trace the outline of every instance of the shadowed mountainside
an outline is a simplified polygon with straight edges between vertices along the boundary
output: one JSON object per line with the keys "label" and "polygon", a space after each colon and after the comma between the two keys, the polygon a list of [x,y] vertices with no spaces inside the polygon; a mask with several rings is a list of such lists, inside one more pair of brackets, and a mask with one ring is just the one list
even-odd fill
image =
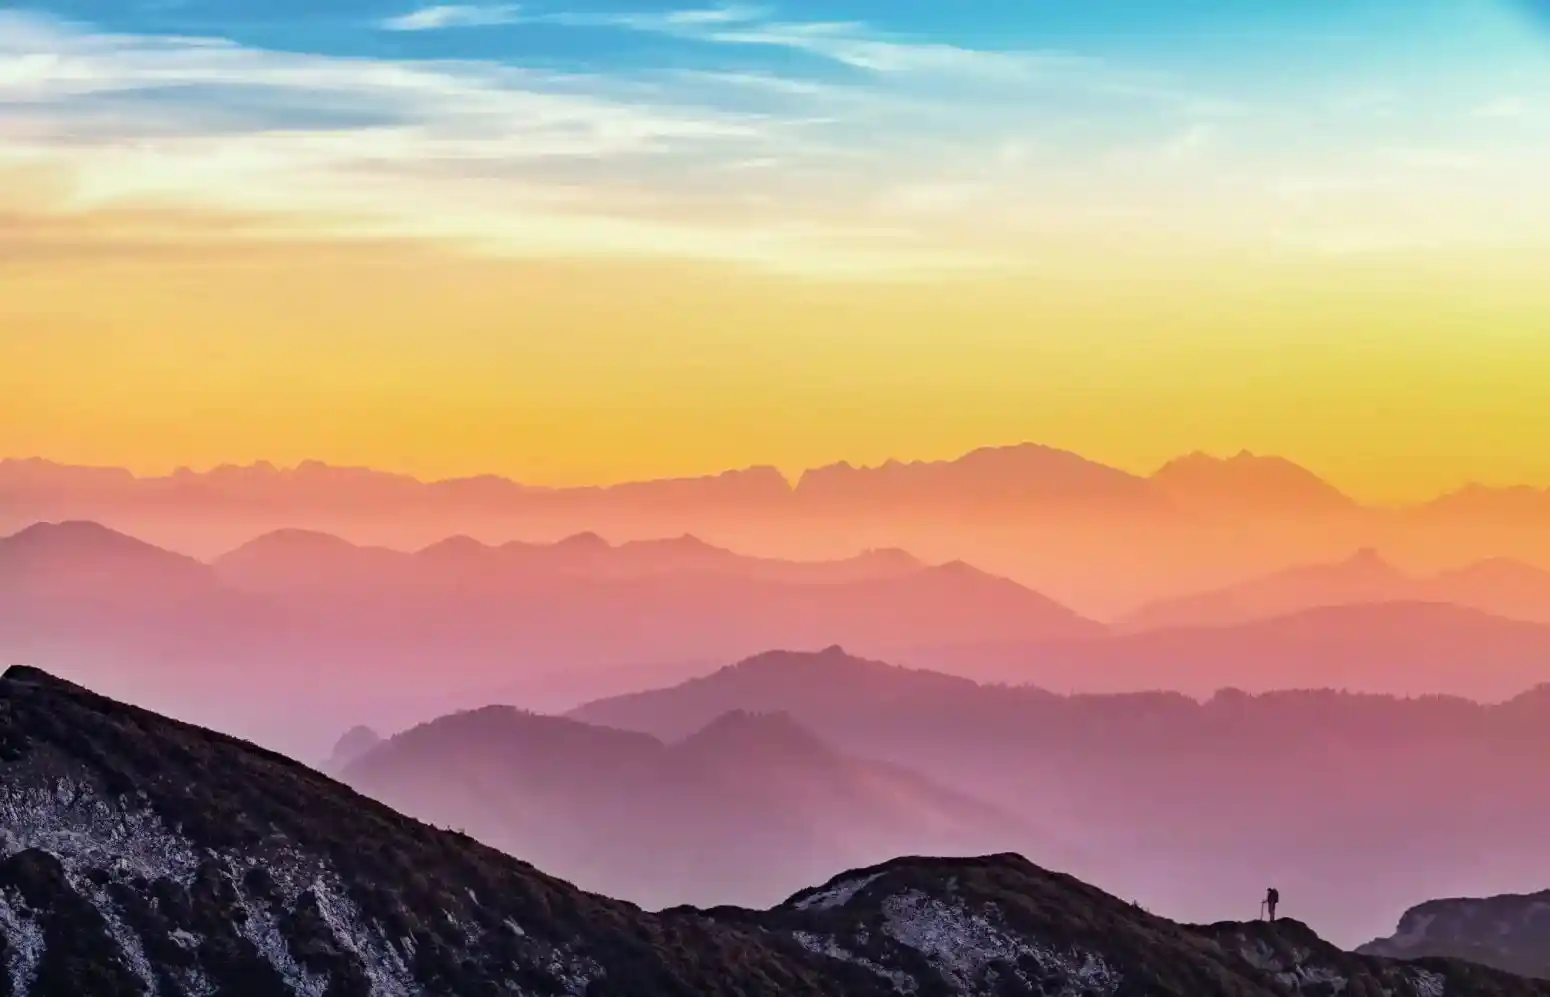
{"label": "shadowed mountainside", "polygon": [[1229,587],[1154,603],[1116,621],[1120,629],[1133,630],[1202,626],[1229,626],[1328,606],[1391,602],[1436,602],[1472,608],[1506,618],[1543,623],[1550,622],[1550,572],[1511,559],[1495,558],[1444,571],[1431,577],[1411,577],[1390,564],[1373,549],[1363,549],[1344,561],[1298,566]]}
{"label": "shadowed mountainside", "polygon": [[1393,935],[1361,945],[1359,952],[1396,958],[1446,957],[1459,958],[1534,978],[1550,978],[1550,890],[1528,895],[1512,894],[1481,898],[1438,899],[1418,905],[1403,914]]}
{"label": "shadowed mountainside", "polygon": [[1550,987],[1460,962],[1428,960],[1410,964],[1340,953],[1298,923],[1189,927],[1152,916],[1097,889],[1008,855],[971,859],[904,859],[842,875],[770,911],[678,909],[657,915],[583,892],[463,836],[411,821],[294,762],[231,739],[107,700],[34,670],[13,668],[0,679],[0,947],[9,997],[113,997],[239,993],[256,997],[542,994],[596,997],[774,997],[881,997],[901,990],[935,997],[1189,994],[1198,997],[1256,997],[1322,990],[1356,995],[1502,997],[1550,993]]}

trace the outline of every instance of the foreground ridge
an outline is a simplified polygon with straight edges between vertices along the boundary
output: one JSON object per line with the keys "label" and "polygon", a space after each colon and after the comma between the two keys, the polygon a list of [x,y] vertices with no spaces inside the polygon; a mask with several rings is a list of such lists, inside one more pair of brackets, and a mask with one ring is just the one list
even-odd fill
{"label": "foreground ridge", "polygon": [[1155,917],[1088,885],[1009,854],[967,859],[908,858],[843,874],[768,911],[675,909],[658,914],[582,891],[462,835],[412,821],[291,760],[240,741],[109,700],[35,669],[12,668],[0,685],[0,997],[117,997],[121,995],[307,997],[538,995],[588,997],[775,997],[1160,995],[1228,997],[1298,994],[1422,997],[1550,994],[1550,986],[1454,960],[1399,961],[1340,952],[1296,922],[1188,927]]}

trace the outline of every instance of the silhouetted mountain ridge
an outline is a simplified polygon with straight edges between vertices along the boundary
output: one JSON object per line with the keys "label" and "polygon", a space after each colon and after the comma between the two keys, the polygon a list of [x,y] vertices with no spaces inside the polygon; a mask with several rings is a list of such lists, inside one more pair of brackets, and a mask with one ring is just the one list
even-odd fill
{"label": "silhouetted mountain ridge", "polygon": [[1410,576],[1390,563],[1374,548],[1362,548],[1342,561],[1299,565],[1220,589],[1158,601],[1123,617],[1117,624],[1127,630],[1188,626],[1229,626],[1326,606],[1410,602],[1446,603],[1513,619],[1550,624],[1550,573],[1511,558],[1489,558],[1425,577]]}
{"label": "silhouetted mountain ridge", "polygon": [[1167,464],[1151,477],[1121,470],[1065,450],[1034,443],[980,447],[948,460],[885,461],[872,467],[842,462],[803,471],[793,483],[772,467],[756,467],[688,478],[634,481],[610,486],[551,487],[526,485],[493,475],[422,482],[407,475],[307,461],[290,470],[262,462],[246,467],[224,466],[200,473],[184,469],[164,477],[138,477],[119,469],[80,468],[37,459],[0,461],[0,485],[20,494],[57,495],[78,491],[91,498],[116,499],[198,493],[273,502],[304,487],[328,483],[333,501],[403,504],[437,496],[470,504],[552,505],[555,501],[669,503],[703,503],[740,500],[765,505],[841,509],[860,503],[917,505],[945,501],[979,507],[1010,503],[1079,503],[1136,508],[1159,507],[1178,497],[1192,502],[1203,480],[1208,498],[1249,485],[1246,497],[1267,497],[1274,505],[1316,497],[1323,504],[1355,505],[1305,470],[1283,459],[1241,454],[1225,461],[1195,453]]}
{"label": "silhouetted mountain ridge", "polygon": [[1432,900],[1405,911],[1393,936],[1375,940],[1357,949],[1362,953],[1397,958],[1444,957],[1462,959],[1529,977],[1550,978],[1550,890],[1532,894]]}
{"label": "silhouetted mountain ridge", "polygon": [[1257,508],[1275,512],[1328,513],[1351,513],[1360,508],[1354,500],[1308,470],[1284,458],[1258,455],[1244,451],[1224,460],[1198,451],[1165,463],[1149,479],[1175,502],[1190,508],[1247,510]]}
{"label": "silhouetted mountain ridge", "polygon": [[675,910],[658,915],[585,893],[469,839],[406,819],[302,766],[236,740],[107,700],[33,669],[12,668],[0,680],[0,946],[9,997],[111,997],[237,993],[258,997],[543,994],[594,997],[881,997],[903,990],[926,997],[1191,994],[1197,997],[1270,997],[1320,978],[1336,991],[1397,997],[1543,995],[1550,987],[1443,959],[1406,964],[1342,954],[1295,924],[1188,927],[1154,917],[1087,885],[1008,855],[958,859],[903,858],[838,876],[768,912]]}
{"label": "silhouetted mountain ridge", "polygon": [[1550,678],[1550,625],[1505,617],[1468,606],[1424,598],[1316,605],[1219,625],[1196,623],[1118,632],[1099,640],[1018,642],[992,641],[920,647],[898,657],[912,665],[973,677],[1030,683],[1064,691],[1124,693],[1169,689],[1200,697],[1231,686],[1257,693],[1288,689],[1347,689],[1354,692],[1414,696],[1444,694],[1498,702]]}
{"label": "silhouetted mountain ridge", "polygon": [[[1411,698],[1320,689],[1250,693],[1221,686],[1202,699],[1170,692],[1059,695],[1038,688],[995,686],[831,654],[765,655],[696,681],[592,703],[572,715],[589,722],[677,738],[729,710],[783,711],[841,751],[902,766],[934,782],[1008,809],[1083,850],[1066,867],[1106,887],[1125,882],[1143,901],[1201,918],[1242,896],[1257,897],[1272,876],[1295,906],[1332,938],[1355,945],[1392,923],[1393,912],[1432,896],[1500,890],[1539,876],[1550,850],[1539,828],[1550,825],[1550,802],[1522,787],[1537,784],[1539,760],[1550,750],[1550,690],[1541,684],[1496,705],[1436,694]],[[1402,629],[1409,617],[1402,611],[1392,619]]]}
{"label": "silhouetted mountain ridge", "polygon": [[735,711],[720,715],[686,738],[670,743],[645,735],[500,706],[447,715],[388,739],[346,767],[340,777],[357,788],[410,814],[467,830],[489,844],[522,855],[589,888],[655,907],[687,903],[772,904],[812,878],[905,852],[960,854],[1040,846],[1061,859],[1060,846],[1017,818],[897,767],[848,757],[784,714]]}

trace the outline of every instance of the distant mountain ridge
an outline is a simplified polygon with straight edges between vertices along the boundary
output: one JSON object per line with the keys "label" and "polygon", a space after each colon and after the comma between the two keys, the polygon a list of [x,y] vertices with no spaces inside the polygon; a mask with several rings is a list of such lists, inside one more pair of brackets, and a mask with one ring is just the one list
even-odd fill
{"label": "distant mountain ridge", "polygon": [[1131,631],[1175,627],[1230,626],[1331,606],[1380,603],[1425,602],[1447,603],[1513,619],[1550,624],[1550,572],[1508,558],[1491,558],[1422,578],[1406,574],[1385,560],[1374,548],[1363,548],[1341,562],[1300,565],[1228,587],[1153,603],[1117,620],[1116,626]]}
{"label": "distant mountain ridge", "polygon": [[[981,447],[950,459],[890,461],[867,467],[844,462],[803,470],[793,481],[774,467],[756,466],[691,477],[646,479],[610,485],[535,486],[492,474],[428,480],[401,473],[308,460],[290,468],[263,461],[248,465],[223,465],[200,472],[186,468],[161,476],[139,476],[124,468],[71,465],[37,457],[0,459],[0,494],[11,498],[60,498],[76,495],[112,499],[140,497],[157,502],[176,497],[263,502],[318,499],[325,490],[332,501],[406,503],[441,501],[473,505],[617,498],[633,501],[741,501],[778,504],[795,500],[836,507],[864,500],[988,501],[1057,499],[1149,504],[1164,498],[1206,508],[1262,503],[1285,509],[1350,510],[1362,505],[1305,468],[1285,458],[1242,451],[1223,458],[1197,451],[1169,460],[1149,475],[1122,470],[1065,450],[1033,443]],[[1550,488],[1469,484],[1414,505],[1453,512],[1503,511],[1550,512]]]}
{"label": "distant mountain ridge", "polygon": [[1394,913],[1430,897],[1503,890],[1538,881],[1550,859],[1550,801],[1531,791],[1550,743],[1550,681],[1494,705],[1438,695],[1411,697],[1348,693],[1326,688],[1253,694],[1229,688],[1199,699],[1171,692],[1060,695],[1038,688],[987,685],[956,677],[859,659],[835,649],[825,654],[767,654],[696,680],[589,704],[571,714],[584,721],[675,740],[728,710],[783,711],[848,754],[897,763],[934,781],[1014,811],[1083,849],[1072,870],[1100,885],[1126,884],[1140,899],[1200,919],[1238,897],[1254,899],[1273,881],[1297,913],[1337,939],[1356,945],[1393,923]]}
{"label": "distant mountain ridge", "polygon": [[[397,729],[456,709],[499,702],[563,712],[588,701],[698,675],[774,648],[813,652],[838,644],[866,657],[987,681],[1107,694],[1171,689],[1208,696],[1227,686],[1254,691],[1312,686],[1405,694],[1445,693],[1487,700],[1503,699],[1550,678],[1550,626],[1429,600],[1318,607],[1238,624],[1117,633],[1024,586],[957,561],[929,566],[895,550],[838,562],[801,562],[745,557],[691,538],[615,544],[585,533],[562,543],[490,545],[455,538],[412,553],[361,546],[302,530],[270,535],[211,566],[91,524],[36,525],[0,542],[0,654],[69,668],[71,676],[183,717],[203,719],[267,741],[259,723],[312,739],[283,745],[309,758],[326,757],[344,720]],[[1537,597],[1524,572],[1491,561],[1449,583],[1481,587],[1507,575],[1524,611]],[[283,709],[275,702],[286,687],[295,693]]]}
{"label": "distant mountain ridge", "polygon": [[1302,560],[1334,557],[1366,545],[1432,571],[1490,558],[1509,557],[1550,569],[1550,533],[1535,526],[1550,521],[1550,491],[1479,488],[1405,507],[1376,506],[1353,499],[1311,472],[1282,458],[1243,453],[1224,458],[1191,453],[1143,475],[1047,446],[982,447],[951,460],[893,461],[866,468],[843,463],[808,470],[790,480],[774,468],[590,487],[533,487],[491,475],[424,483],[407,475],[307,462],[291,469],[262,463],[141,478],[124,471],[69,467],[38,460],[0,461],[0,534],[40,520],[92,520],[209,561],[266,532],[299,529],[335,534],[361,544],[416,551],[452,537],[449,552],[472,549],[458,535],[493,543],[602,534],[614,540],[693,536],[715,546],[787,561],[835,560],[865,549],[908,550],[929,564],[962,560],[1043,593],[1091,618],[1110,620],[1160,599],[1216,588]]}
{"label": "distant mountain ridge", "polygon": [[1340,952],[1299,922],[1186,926],[1147,913],[1093,887],[1008,854],[959,859],[905,858],[841,874],[769,911],[679,909],[657,914],[584,892],[463,836],[409,820],[296,763],[232,739],[113,702],[35,670],[12,668],[0,681],[0,952],[8,997],[189,997],[214,993],[277,997],[472,997],[511,993],[598,997],[876,997],[909,992],[927,997],[1136,997],[1158,993],[1205,997],[1280,997],[1300,993],[1386,994],[1390,997],[1544,997],[1550,986],[1454,960],[1407,963]]}
{"label": "distant mountain ridge", "polygon": [[1244,451],[1224,460],[1198,451],[1169,461],[1151,475],[1151,482],[1176,501],[1189,507],[1240,511],[1257,507],[1288,512],[1319,513],[1350,513],[1359,509],[1359,503],[1303,467],[1280,457],[1261,456]]}
{"label": "distant mountain ridge", "polygon": [[[883,650],[975,633],[1035,641],[1079,639],[1106,629],[1033,590],[959,562],[929,566],[898,550],[873,550],[844,560],[805,562],[746,557],[690,537],[612,544],[593,534],[580,534],[554,544],[510,543],[495,547],[455,538],[412,553],[353,544],[329,535],[294,529],[266,535],[206,565],[92,523],[37,524],[0,541],[0,585],[15,585],[22,606],[68,611],[83,589],[135,603],[151,596],[198,595],[240,632],[246,612],[265,614],[268,626],[368,626],[374,632],[426,615],[425,625],[468,637],[492,629],[554,646],[612,645],[620,664],[627,649],[639,661],[728,657],[783,643],[818,647],[841,640]],[[616,633],[599,632],[593,623],[607,617]],[[66,581],[46,587],[42,584],[55,576]],[[202,630],[206,620],[182,622]]]}
{"label": "distant mountain ridge", "polygon": [[579,533],[549,544],[518,541],[490,545],[465,536],[447,538],[414,551],[359,545],[320,531],[289,529],[264,534],[209,562],[222,577],[234,583],[255,586],[405,581],[432,582],[458,576],[488,577],[497,572],[551,572],[598,577],[628,578],[667,573],[729,574],[775,582],[806,583],[867,581],[914,574],[932,567],[899,549],[869,549],[844,560],[792,561],[739,554],[687,534],[673,538],[627,541],[615,544],[592,532]]}
{"label": "distant mountain ridge", "polygon": [[406,813],[466,832],[588,888],[654,908],[682,904],[768,906],[817,878],[903,854],[969,855],[1013,850],[1033,852],[1052,864],[1068,865],[1072,851],[1017,817],[898,767],[845,755],[782,712],[728,711],[676,743],[569,720],[493,707],[444,716],[375,745],[338,771],[340,780]]}

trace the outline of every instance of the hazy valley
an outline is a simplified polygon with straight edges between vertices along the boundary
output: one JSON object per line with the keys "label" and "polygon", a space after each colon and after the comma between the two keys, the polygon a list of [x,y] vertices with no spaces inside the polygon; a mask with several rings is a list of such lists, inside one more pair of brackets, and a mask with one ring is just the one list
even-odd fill
{"label": "hazy valley", "polygon": [[[88,520],[32,523],[0,541],[0,656],[39,665],[95,691],[299,757],[395,810],[521,859],[576,887],[648,908],[775,908],[808,886],[905,856],[937,856],[909,874],[951,884],[952,859],[1013,853],[1109,892],[1124,909],[1190,922],[1248,921],[1267,883],[1282,889],[1289,914],[1337,945],[1389,956],[1454,955],[1537,976],[1544,950],[1531,901],[1492,900],[1501,931],[1490,938],[1471,908],[1427,907],[1448,896],[1503,897],[1536,889],[1549,856],[1550,807],[1531,792],[1550,726],[1550,573],[1479,547],[1481,560],[1430,572],[1403,569],[1366,545],[1322,562],[1293,557],[1224,587],[1176,591],[1116,615],[1082,613],[1018,578],[957,558],[934,562],[904,547],[903,512],[872,546],[809,556],[717,546],[698,528],[663,538],[611,539],[585,529],[553,541],[482,541],[460,531],[414,547],[376,545],[286,525],[197,558]],[[1363,536],[1438,510],[1365,511],[1278,462],[1186,462],[1149,480],[1116,477],[1082,464],[1031,517],[1055,530],[1077,505],[1152,532],[1154,544],[1191,514],[1269,534],[1277,524],[1362,524]],[[303,489],[298,480],[343,472],[316,468],[156,484],[106,473],[88,498],[53,495],[52,506],[143,517],[158,502],[198,522],[302,518],[319,495],[359,510],[363,497]],[[856,492],[770,499],[789,524],[847,521],[900,487],[923,507],[977,495],[960,465],[899,469]],[[527,496],[486,485],[522,508],[525,500],[607,521],[622,507],[705,522],[753,508],[706,497],[692,481],[656,493]],[[418,971],[391,944],[362,963],[374,993],[393,993]],[[402,482],[373,499],[398,519],[432,487]],[[1269,469],[1276,487],[1243,494],[1212,476]],[[1210,946],[1260,946],[1259,928],[1210,929]],[[283,904],[323,904],[335,903],[296,885]],[[352,480],[372,495],[390,480],[367,474]],[[994,877],[1028,875],[996,858]],[[1092,504],[1093,488],[1109,489],[1113,508]],[[1163,548],[1131,549],[1132,568]],[[1073,548],[1038,554],[1061,565]]]}

